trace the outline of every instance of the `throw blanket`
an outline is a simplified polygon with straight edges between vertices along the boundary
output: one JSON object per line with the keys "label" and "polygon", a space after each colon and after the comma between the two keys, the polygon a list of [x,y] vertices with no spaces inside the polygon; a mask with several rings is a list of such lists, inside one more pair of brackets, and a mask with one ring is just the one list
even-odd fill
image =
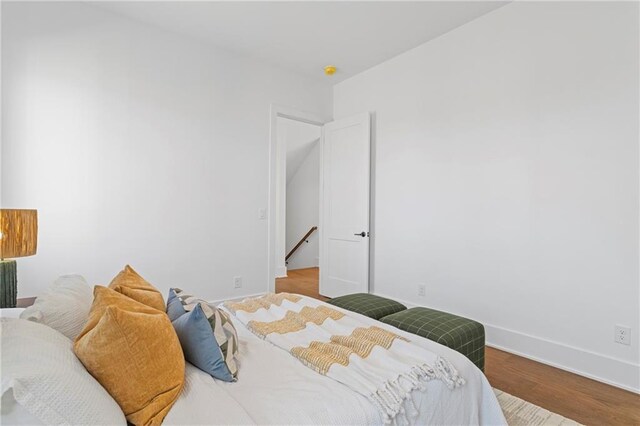
{"label": "throw blanket", "polygon": [[386,423],[396,421],[400,413],[404,422],[411,423],[418,414],[410,396],[413,389],[424,389],[424,382],[436,379],[442,381],[451,389],[465,384],[456,369],[446,360],[394,333],[374,325],[375,321],[365,321],[346,314],[318,301],[287,293],[278,293],[245,300],[241,302],[227,302],[224,306],[234,314],[247,328],[260,337],[289,352],[310,368],[345,385],[369,399],[380,411]]}

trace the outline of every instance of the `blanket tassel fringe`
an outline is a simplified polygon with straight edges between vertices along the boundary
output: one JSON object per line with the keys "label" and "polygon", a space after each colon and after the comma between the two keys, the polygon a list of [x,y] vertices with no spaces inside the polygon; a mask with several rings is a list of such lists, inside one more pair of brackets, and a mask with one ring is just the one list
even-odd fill
{"label": "blanket tassel fringe", "polygon": [[[384,389],[379,389],[369,397],[385,415],[385,423],[388,424],[395,420],[397,415],[401,414],[405,423],[411,423],[408,418],[414,418],[418,415],[418,411],[414,405],[410,393],[416,389],[424,390],[425,387],[423,382],[438,379],[443,381],[449,389],[453,389],[464,384],[464,379],[460,377],[454,366],[444,358],[438,357],[434,366],[424,364],[413,367],[408,373],[401,374],[395,380],[391,380],[386,383]],[[407,405],[409,413],[406,412],[404,405],[404,400],[408,401]]]}

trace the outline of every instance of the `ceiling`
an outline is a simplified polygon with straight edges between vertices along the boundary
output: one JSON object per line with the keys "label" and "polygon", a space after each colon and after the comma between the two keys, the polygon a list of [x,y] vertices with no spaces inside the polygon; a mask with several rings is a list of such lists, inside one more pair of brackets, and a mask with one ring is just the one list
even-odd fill
{"label": "ceiling", "polygon": [[[256,2],[148,1],[116,1],[89,3],[127,17],[199,39],[217,47],[245,55],[315,79],[322,79],[332,84],[356,74],[441,35],[507,3],[491,1],[436,1],[414,2],[392,1],[352,2],[280,2],[260,1]],[[330,64],[336,65],[339,71],[332,77],[323,76],[323,67]]]}

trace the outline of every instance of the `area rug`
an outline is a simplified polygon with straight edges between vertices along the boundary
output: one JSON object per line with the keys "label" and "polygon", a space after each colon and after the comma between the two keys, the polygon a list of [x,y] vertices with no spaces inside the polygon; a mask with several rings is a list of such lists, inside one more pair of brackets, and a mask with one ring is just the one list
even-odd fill
{"label": "area rug", "polygon": [[494,390],[509,426],[524,426],[535,425],[556,426],[558,425],[567,426],[581,425],[574,421],[530,403],[507,393],[494,388]]}

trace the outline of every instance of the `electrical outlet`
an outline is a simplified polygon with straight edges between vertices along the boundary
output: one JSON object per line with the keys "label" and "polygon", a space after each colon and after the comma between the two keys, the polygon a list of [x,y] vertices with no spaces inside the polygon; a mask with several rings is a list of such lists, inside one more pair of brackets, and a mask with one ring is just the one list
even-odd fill
{"label": "electrical outlet", "polygon": [[241,288],[242,286],[242,277],[240,276],[236,276],[233,278],[234,288]]}
{"label": "electrical outlet", "polygon": [[614,342],[626,345],[630,345],[631,333],[631,328],[620,325],[616,325],[615,327]]}
{"label": "electrical outlet", "polygon": [[267,217],[267,212],[266,208],[259,208],[258,211],[258,219],[261,220],[265,220]]}
{"label": "electrical outlet", "polygon": [[418,287],[418,296],[422,296],[422,297],[426,296],[426,284],[419,284]]}

